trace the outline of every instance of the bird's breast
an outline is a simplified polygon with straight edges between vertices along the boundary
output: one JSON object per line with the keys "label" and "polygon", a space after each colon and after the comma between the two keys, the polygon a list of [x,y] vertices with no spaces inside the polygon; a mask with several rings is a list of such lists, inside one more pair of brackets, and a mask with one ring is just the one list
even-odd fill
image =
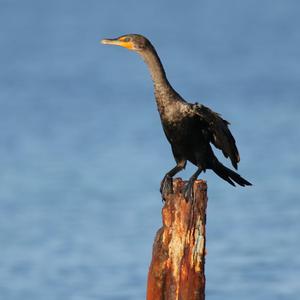
{"label": "bird's breast", "polygon": [[161,120],[164,131],[168,139],[171,144],[176,143],[187,143],[190,136],[193,121],[194,117],[193,112],[189,104],[182,99],[177,95],[170,94],[170,95],[156,93],[156,99],[157,105]]}
{"label": "bird's breast", "polygon": [[176,125],[177,123],[181,123],[183,119],[184,119],[189,117],[189,107],[184,103],[177,101],[173,101],[175,102],[159,103],[158,104],[158,108],[160,115],[161,119],[163,123],[172,124]]}
{"label": "bird's breast", "polygon": [[194,138],[194,135],[196,138],[196,132],[193,123],[193,118],[191,118],[187,116],[172,116],[172,118],[162,119],[162,123],[164,131],[170,143],[173,144],[175,143],[178,144],[186,145],[192,142]]}

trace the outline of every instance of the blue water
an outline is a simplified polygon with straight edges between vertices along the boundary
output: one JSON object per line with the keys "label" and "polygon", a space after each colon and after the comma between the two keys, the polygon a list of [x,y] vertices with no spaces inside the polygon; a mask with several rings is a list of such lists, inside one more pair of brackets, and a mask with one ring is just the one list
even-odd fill
{"label": "blue water", "polygon": [[[117,47],[106,47],[99,44],[99,39],[133,32],[145,34],[156,45],[172,84],[187,100],[202,102],[220,113],[231,122],[241,155],[239,172],[255,185],[250,188],[233,188],[209,172],[200,176],[209,182],[209,199],[207,231],[207,300],[298,299],[300,291],[300,202],[299,196],[300,160],[299,156],[300,140],[299,120],[300,116],[300,1],[294,0],[194,1],[190,3],[182,1],[68,1],[0,0],[0,67],[0,184],[0,300],[72,299],[137,300],[145,298],[146,280],[154,236],[161,223],[160,213],[162,205],[158,191],[161,178],[174,164],[170,149],[161,129],[155,105],[150,77],[144,64],[137,55]],[[190,166],[180,175],[187,179],[194,169]]]}

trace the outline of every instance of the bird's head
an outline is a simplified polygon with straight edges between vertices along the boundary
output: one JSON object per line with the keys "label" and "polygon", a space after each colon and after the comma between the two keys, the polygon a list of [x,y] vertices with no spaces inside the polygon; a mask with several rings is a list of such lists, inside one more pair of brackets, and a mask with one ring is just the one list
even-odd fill
{"label": "bird's head", "polygon": [[141,52],[147,49],[151,45],[147,38],[141,35],[137,34],[127,34],[114,39],[105,39],[101,40],[101,44],[115,45],[123,47],[133,51],[140,52]]}

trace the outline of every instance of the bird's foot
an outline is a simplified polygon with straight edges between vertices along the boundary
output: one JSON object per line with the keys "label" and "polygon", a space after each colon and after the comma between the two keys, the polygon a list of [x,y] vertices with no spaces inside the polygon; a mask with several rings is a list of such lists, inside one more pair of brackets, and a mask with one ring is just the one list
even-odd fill
{"label": "bird's foot", "polygon": [[185,198],[187,202],[191,201],[191,203],[194,199],[194,180],[189,180],[187,184],[184,186],[183,191],[184,198]]}
{"label": "bird's foot", "polygon": [[166,175],[163,179],[161,183],[160,189],[161,195],[162,193],[163,200],[166,200],[164,199],[166,195],[174,193],[173,192],[173,178],[168,175]]}

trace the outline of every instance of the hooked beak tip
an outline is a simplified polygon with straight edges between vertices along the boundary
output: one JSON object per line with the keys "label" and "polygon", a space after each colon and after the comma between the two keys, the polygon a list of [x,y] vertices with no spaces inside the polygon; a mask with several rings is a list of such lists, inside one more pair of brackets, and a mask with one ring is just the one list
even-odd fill
{"label": "hooked beak tip", "polygon": [[102,44],[109,44],[110,40],[106,39],[103,39],[99,42]]}

